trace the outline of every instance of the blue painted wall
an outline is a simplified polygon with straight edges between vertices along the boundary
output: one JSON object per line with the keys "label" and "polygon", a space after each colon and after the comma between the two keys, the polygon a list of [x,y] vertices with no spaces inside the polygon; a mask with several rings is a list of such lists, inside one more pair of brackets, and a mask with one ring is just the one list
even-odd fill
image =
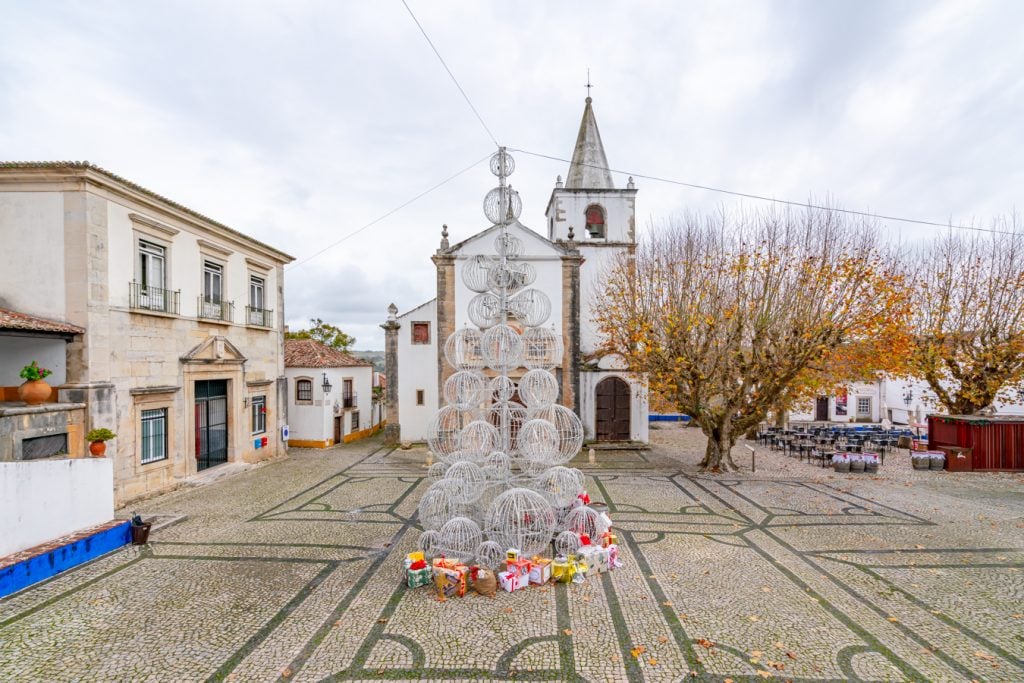
{"label": "blue painted wall", "polygon": [[130,543],[131,539],[130,525],[127,521],[122,524],[79,540],[41,555],[36,556],[0,570],[0,598],[6,596],[112,551]]}

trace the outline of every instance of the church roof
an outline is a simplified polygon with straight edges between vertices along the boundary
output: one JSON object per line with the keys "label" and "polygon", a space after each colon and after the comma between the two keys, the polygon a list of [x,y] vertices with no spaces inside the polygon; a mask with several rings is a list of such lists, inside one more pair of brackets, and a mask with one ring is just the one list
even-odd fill
{"label": "church roof", "polygon": [[569,189],[614,189],[611,175],[595,117],[592,106],[592,98],[587,97],[584,111],[565,186]]}
{"label": "church roof", "polygon": [[[522,236],[527,239],[535,240],[538,246],[550,249],[558,253],[565,253],[568,249],[562,244],[553,242],[535,231],[525,226],[516,219],[507,225],[507,229],[510,234]],[[444,250],[444,253],[453,254],[460,252],[469,244],[493,235],[500,230],[500,225],[496,224],[469,237]]]}

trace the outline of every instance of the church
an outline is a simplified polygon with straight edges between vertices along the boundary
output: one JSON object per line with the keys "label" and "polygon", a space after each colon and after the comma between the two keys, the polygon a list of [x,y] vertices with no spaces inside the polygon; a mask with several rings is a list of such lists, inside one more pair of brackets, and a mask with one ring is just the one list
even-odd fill
{"label": "church", "polygon": [[[607,266],[617,255],[635,250],[635,185],[631,177],[624,189],[614,186],[590,97],[587,97],[566,180],[558,176],[546,208],[546,237],[516,220],[507,225],[507,232],[522,241],[524,253],[517,259],[531,264],[537,275],[533,286],[545,293],[552,303],[548,322],[563,344],[562,361],[554,371],[560,385],[560,402],[581,417],[587,441],[647,443],[648,439],[648,401],[644,377],[630,373],[619,356],[600,355],[601,338],[592,317],[600,280]],[[431,258],[436,268],[436,297],[404,313],[391,304],[385,324],[388,419],[385,435],[389,442],[425,440],[431,419],[442,404],[442,386],[454,371],[445,360],[444,345],[450,334],[472,324],[467,306],[474,293],[463,281],[463,272],[477,256],[494,254],[499,225],[493,225],[452,246],[445,226],[439,248]],[[509,373],[514,381],[526,370]]]}

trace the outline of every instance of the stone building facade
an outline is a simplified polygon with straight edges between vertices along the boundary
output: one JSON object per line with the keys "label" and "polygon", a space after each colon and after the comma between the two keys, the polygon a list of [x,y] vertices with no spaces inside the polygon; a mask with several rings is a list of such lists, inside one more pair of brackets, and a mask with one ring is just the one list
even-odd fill
{"label": "stone building facade", "polygon": [[[507,231],[522,241],[525,253],[517,259],[531,264],[538,275],[532,286],[545,292],[553,304],[549,323],[564,343],[563,363],[555,371],[561,387],[560,402],[581,416],[588,440],[645,442],[649,439],[646,383],[642,374],[624,366],[620,358],[601,354],[601,337],[592,318],[599,282],[609,264],[617,257],[635,250],[635,187],[631,177],[625,189],[614,188],[591,100],[587,98],[566,182],[558,177],[547,207],[547,237],[514,220]],[[445,361],[443,346],[450,333],[471,324],[466,306],[474,294],[463,282],[462,270],[475,256],[492,254],[499,226],[491,226],[452,246],[445,226],[439,248],[432,257],[436,270],[436,298],[400,315],[393,313],[384,325],[388,355],[388,382],[395,387],[393,402],[387,409],[391,421],[389,439],[416,441],[425,439],[432,414],[437,410],[444,383],[453,371]]]}
{"label": "stone building facade", "polygon": [[86,404],[86,429],[106,426],[118,434],[106,451],[113,458],[115,494],[119,503],[174,487],[205,468],[228,462],[252,462],[286,452],[280,429],[286,422],[283,340],[283,267],[293,257],[87,162],[0,163],[0,235],[11,248],[9,266],[0,270],[0,306],[79,326],[85,330],[68,344],[65,382],[58,387],[60,402]]}

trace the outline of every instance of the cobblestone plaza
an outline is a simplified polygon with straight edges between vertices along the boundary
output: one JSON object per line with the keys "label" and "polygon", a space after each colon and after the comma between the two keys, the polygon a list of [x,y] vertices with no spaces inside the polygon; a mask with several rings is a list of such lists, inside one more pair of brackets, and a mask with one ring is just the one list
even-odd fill
{"label": "cobblestone plaza", "polygon": [[954,474],[911,470],[905,452],[890,455],[878,476],[839,474],[759,450],[757,472],[713,477],[696,472],[704,441],[698,430],[669,427],[653,431],[650,451],[599,451],[593,464],[584,455],[573,464],[585,470],[592,499],[606,501],[617,528],[625,567],[575,585],[550,585],[487,598],[472,594],[439,604],[430,588],[407,590],[401,583],[402,557],[417,545],[417,500],[426,486],[425,450],[390,450],[376,438],[324,451],[291,450],[291,457],[197,488],[167,494],[139,506],[142,515],[175,522],[153,533],[148,548],[121,550],[0,602],[0,679],[18,681],[588,680],[970,681],[1024,681],[1024,477],[1008,474]]}

